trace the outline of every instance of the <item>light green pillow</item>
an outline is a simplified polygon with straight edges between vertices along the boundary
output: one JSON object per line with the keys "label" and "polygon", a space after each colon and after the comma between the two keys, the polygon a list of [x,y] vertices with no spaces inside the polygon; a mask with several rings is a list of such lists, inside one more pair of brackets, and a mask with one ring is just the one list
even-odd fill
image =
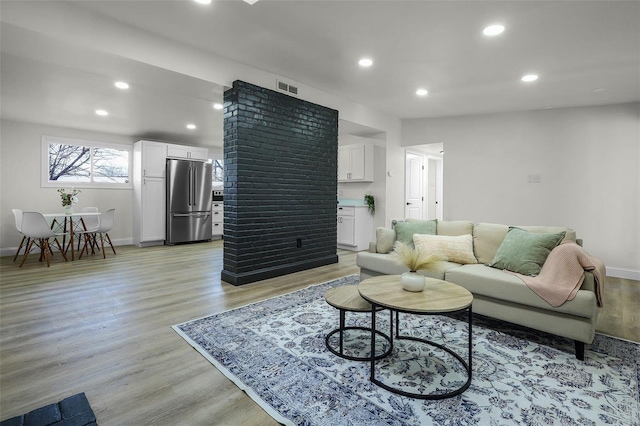
{"label": "light green pillow", "polygon": [[528,232],[522,229],[511,226],[502,243],[498,249],[492,262],[488,266],[530,276],[535,276],[539,274],[541,268],[552,249],[556,247],[565,237],[565,232],[553,233],[540,233]]}
{"label": "light green pillow", "polygon": [[397,222],[394,227],[396,234],[396,239],[413,248],[414,248],[413,235],[417,234],[436,235],[437,220],[419,221],[406,222]]}

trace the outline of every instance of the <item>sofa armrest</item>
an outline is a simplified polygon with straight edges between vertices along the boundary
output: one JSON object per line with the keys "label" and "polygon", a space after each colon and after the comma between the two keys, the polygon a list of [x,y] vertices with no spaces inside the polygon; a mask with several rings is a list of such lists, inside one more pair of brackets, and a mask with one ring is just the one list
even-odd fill
{"label": "sofa armrest", "polygon": [[590,272],[586,272],[585,270],[584,278],[583,282],[579,290],[586,290],[590,291],[595,292],[595,282],[594,275]]}
{"label": "sofa armrest", "polygon": [[369,243],[369,252],[372,253],[377,253],[377,245],[376,241],[374,241]]}

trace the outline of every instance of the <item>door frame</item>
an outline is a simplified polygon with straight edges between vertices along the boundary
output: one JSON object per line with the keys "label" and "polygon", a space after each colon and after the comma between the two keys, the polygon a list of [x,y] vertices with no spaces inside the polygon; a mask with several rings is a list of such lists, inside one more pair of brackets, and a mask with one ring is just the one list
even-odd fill
{"label": "door frame", "polygon": [[421,199],[420,203],[421,217],[418,219],[424,219],[426,204],[425,181],[426,183],[425,165],[426,155],[418,151],[411,150],[410,148],[405,149],[404,160],[404,215],[407,219],[408,187],[409,183],[408,181],[408,177],[407,160],[409,155],[420,157],[422,166],[420,172],[420,179],[419,177],[420,185]]}
{"label": "door frame", "polygon": [[[426,208],[428,210],[429,197],[435,197],[437,204],[435,210],[435,219],[439,220],[443,220],[443,175],[444,157],[433,155],[426,155],[427,163],[427,172],[425,178],[427,183],[425,192],[426,194],[425,198]],[[435,194],[431,194],[429,190],[429,183],[428,181],[430,173],[429,168],[429,161],[432,160],[438,163],[439,167],[436,168],[435,175],[436,184],[435,185]]]}

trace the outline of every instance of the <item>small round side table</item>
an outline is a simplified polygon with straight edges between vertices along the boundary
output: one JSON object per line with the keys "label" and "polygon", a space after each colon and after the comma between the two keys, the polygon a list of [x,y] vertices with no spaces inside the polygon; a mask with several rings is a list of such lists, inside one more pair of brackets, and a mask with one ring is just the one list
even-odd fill
{"label": "small round side table", "polygon": [[[352,312],[362,312],[371,313],[371,304],[361,297],[357,285],[351,285],[337,287],[330,289],[325,292],[325,299],[328,304],[338,309],[340,317],[339,322],[339,328],[333,330],[327,334],[325,341],[327,349],[337,356],[350,360],[357,361],[370,361],[372,355],[360,356],[348,355],[344,353],[344,332],[348,330],[362,330],[371,333],[371,328],[367,327],[353,326],[346,327],[345,322],[345,314],[347,311]],[[389,336],[376,329],[375,334],[381,337],[386,341],[388,348],[373,358],[377,360],[381,359],[389,355],[393,349],[393,345]],[[339,332],[339,348],[337,349],[332,346],[330,342],[331,337]],[[393,317],[390,316],[390,322]],[[375,347],[375,344],[371,346]]]}

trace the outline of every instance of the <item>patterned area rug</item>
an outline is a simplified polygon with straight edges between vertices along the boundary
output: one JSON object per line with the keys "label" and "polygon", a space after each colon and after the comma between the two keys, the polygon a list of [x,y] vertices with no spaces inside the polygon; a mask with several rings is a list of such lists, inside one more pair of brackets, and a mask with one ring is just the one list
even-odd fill
{"label": "patterned area rug", "polygon": [[[369,382],[369,363],[341,359],[326,349],[325,336],[338,325],[338,311],[324,302],[324,292],[334,286],[358,284],[358,276],[354,275],[173,327],[177,332],[278,421],[290,425],[481,425],[543,424],[582,425],[640,425],[639,391],[640,371],[640,344],[598,335],[593,344],[587,346],[585,362],[575,359],[573,341],[475,315],[473,327],[473,379],[470,387],[462,395],[439,401],[420,400],[398,396]],[[376,363],[376,378],[410,391],[435,392],[457,387],[465,377],[453,360],[437,348],[415,342],[395,340],[392,355]],[[466,318],[400,315],[401,333],[428,339],[446,345],[466,359],[468,354]],[[345,334],[345,351],[358,355],[368,355],[370,333],[354,330]],[[370,314],[347,312],[347,326],[370,326]],[[388,329],[389,315],[384,310],[377,316],[380,330]],[[375,343],[383,350],[385,344],[382,338]]]}

